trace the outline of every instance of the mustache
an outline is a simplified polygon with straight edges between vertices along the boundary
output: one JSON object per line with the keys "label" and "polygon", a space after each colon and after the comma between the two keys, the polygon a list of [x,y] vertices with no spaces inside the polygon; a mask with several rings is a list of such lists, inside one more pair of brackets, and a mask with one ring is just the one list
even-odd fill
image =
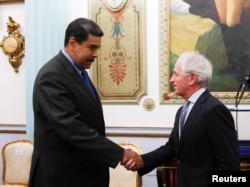
{"label": "mustache", "polygon": [[85,61],[90,62],[92,62],[90,63],[94,62],[95,58],[90,58]]}

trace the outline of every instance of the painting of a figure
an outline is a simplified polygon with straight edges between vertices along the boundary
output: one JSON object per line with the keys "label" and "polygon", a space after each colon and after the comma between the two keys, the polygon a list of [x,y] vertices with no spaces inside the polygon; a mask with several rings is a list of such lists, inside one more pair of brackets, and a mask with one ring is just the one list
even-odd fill
{"label": "painting of a figure", "polygon": [[[169,45],[170,73],[173,68],[173,65],[180,54],[187,50],[198,50],[210,60],[213,64],[214,71],[213,75],[213,79],[209,87],[210,90],[220,95],[220,92],[233,93],[237,92],[243,78],[248,74],[250,74],[250,0],[170,0],[169,7]],[[170,85],[170,92],[173,90]]]}

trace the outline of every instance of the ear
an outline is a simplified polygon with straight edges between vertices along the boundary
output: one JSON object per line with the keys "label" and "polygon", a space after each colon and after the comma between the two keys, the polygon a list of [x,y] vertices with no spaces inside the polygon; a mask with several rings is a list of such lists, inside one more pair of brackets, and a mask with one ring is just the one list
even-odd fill
{"label": "ear", "polygon": [[75,48],[77,43],[74,37],[70,37],[68,43],[68,47],[72,50]]}
{"label": "ear", "polygon": [[197,74],[193,73],[191,73],[189,77],[189,85],[193,85],[197,83],[198,82],[198,78]]}

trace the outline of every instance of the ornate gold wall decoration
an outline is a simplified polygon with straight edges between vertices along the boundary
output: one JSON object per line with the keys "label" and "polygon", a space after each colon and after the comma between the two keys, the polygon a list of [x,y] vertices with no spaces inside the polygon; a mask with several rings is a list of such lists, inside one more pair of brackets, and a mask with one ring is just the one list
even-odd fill
{"label": "ornate gold wall decoration", "polygon": [[20,70],[18,70],[22,62],[22,58],[24,57],[25,44],[25,40],[24,36],[20,33],[19,28],[20,30],[20,24],[16,22],[9,16],[9,21],[7,24],[7,28],[8,36],[4,36],[1,43],[0,44],[0,48],[1,46],[3,51],[8,57],[9,63],[10,63],[16,73]]}

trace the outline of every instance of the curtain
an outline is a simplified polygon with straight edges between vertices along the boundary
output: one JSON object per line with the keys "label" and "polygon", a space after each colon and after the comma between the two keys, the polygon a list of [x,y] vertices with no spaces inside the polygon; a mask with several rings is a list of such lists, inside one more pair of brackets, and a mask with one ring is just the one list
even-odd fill
{"label": "curtain", "polygon": [[38,71],[44,63],[45,63],[51,58],[58,53],[63,46],[64,42],[64,35],[66,23],[65,0],[25,0],[25,59],[24,59],[26,75],[26,120],[27,138],[33,141],[34,126],[34,122],[32,102],[33,87],[34,81]]}

